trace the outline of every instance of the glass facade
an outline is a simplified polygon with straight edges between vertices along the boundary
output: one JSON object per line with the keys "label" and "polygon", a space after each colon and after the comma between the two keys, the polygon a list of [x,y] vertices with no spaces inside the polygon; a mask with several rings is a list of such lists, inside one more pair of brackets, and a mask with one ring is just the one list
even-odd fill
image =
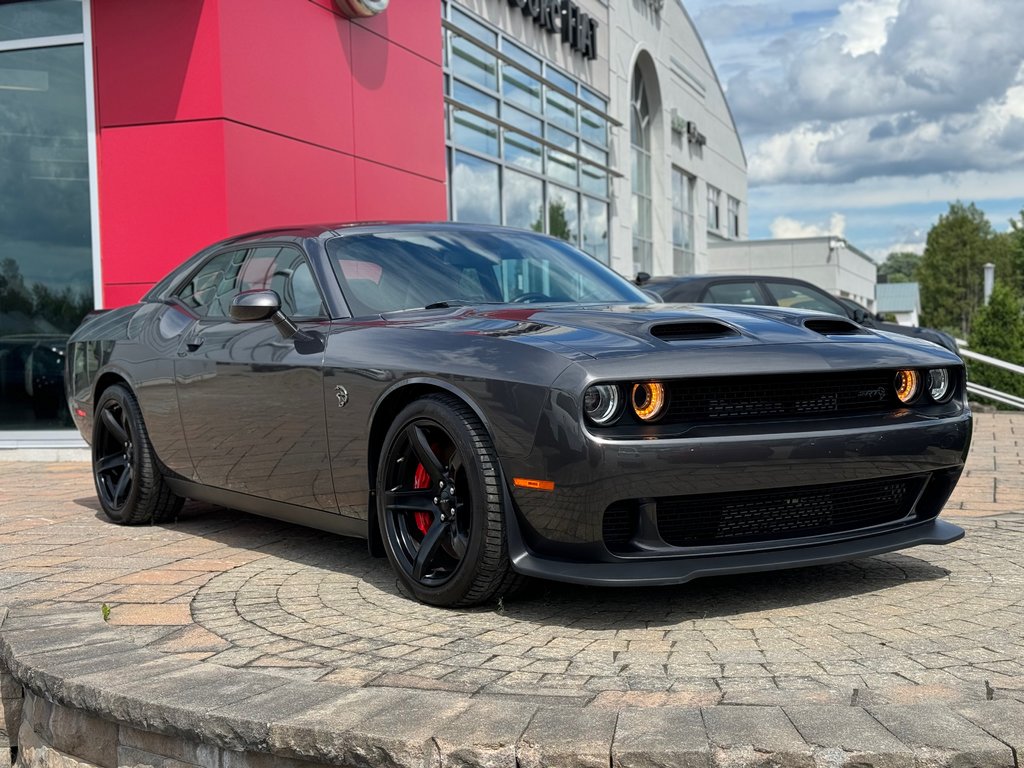
{"label": "glass facade", "polygon": [[82,40],[82,2],[45,1],[0,3],[0,97],[0,344],[0,431],[71,428],[63,393],[64,347],[69,335],[94,305],[84,55]]}
{"label": "glass facade", "polygon": [[708,231],[719,235],[721,231],[721,190],[709,184],[707,186],[707,227]]}
{"label": "glass facade", "polygon": [[731,196],[727,196],[727,203],[728,209],[727,214],[728,236],[737,240],[740,236],[740,200]]}
{"label": "glass facade", "polygon": [[653,241],[651,165],[651,117],[648,99],[641,72],[638,66],[633,74],[631,117],[632,200],[633,269],[635,274],[641,271],[652,273],[653,265]]}
{"label": "glass facade", "polygon": [[693,221],[694,217],[693,200],[694,178],[675,166],[672,170],[672,232],[673,254],[673,274],[693,274],[695,270],[695,257]]}
{"label": "glass facade", "polygon": [[499,32],[461,10],[446,4],[445,15],[451,28],[445,30],[445,82],[449,177],[449,214],[454,221],[498,224],[546,232],[569,242],[608,264],[609,260],[609,191],[607,99],[570,77]]}

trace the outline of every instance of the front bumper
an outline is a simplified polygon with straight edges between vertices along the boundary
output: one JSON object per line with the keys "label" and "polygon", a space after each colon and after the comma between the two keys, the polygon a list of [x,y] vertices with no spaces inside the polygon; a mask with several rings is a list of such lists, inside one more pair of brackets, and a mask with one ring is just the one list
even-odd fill
{"label": "front bumper", "polygon": [[729,554],[665,559],[617,559],[613,562],[572,562],[540,556],[528,550],[514,522],[509,533],[509,545],[513,566],[518,573],[534,577],[578,584],[600,586],[651,586],[681,584],[700,577],[748,573],[834,563],[893,551],[924,544],[940,545],[957,541],[965,535],[963,529],[944,521],[934,519],[916,525],[882,534],[858,536],[823,544]]}

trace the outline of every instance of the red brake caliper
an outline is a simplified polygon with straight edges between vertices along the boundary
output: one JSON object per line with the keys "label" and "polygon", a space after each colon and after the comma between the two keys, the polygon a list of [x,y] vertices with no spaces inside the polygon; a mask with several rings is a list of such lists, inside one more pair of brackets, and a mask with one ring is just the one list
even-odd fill
{"label": "red brake caliper", "polygon": [[[433,517],[431,513],[426,511],[414,511],[414,518],[416,526],[421,533],[425,536],[432,523]],[[430,478],[424,466],[420,463],[416,469],[414,477],[414,489],[426,489],[430,487]]]}

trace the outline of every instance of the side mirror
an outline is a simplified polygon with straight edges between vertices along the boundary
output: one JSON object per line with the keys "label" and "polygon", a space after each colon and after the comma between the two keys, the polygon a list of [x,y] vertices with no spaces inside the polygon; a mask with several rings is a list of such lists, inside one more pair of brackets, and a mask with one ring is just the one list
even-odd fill
{"label": "side mirror", "polygon": [[251,290],[241,292],[232,300],[229,312],[232,319],[241,322],[250,322],[268,320],[281,310],[281,302],[277,292],[270,290]]}
{"label": "side mirror", "polygon": [[637,273],[634,281],[636,285],[641,286],[643,285],[651,279],[651,275],[646,272],[641,271]]}
{"label": "side mirror", "polygon": [[863,324],[870,319],[869,313],[864,310],[859,308],[854,308],[852,314],[852,318],[855,322],[859,324]]}

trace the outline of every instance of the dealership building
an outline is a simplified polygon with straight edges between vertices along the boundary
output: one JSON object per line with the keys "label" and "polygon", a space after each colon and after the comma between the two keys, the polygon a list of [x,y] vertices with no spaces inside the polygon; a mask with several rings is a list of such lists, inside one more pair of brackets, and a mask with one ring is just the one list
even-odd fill
{"label": "dealership building", "polygon": [[691,20],[678,0],[209,0],[32,0],[0,3],[0,396],[0,449],[75,441],[62,399],[63,343],[87,310],[132,304],[168,270],[205,245],[234,234],[285,224],[370,220],[458,220],[541,230],[567,240],[624,275],[705,272],[711,243],[747,237],[747,168],[743,149],[717,76]]}

